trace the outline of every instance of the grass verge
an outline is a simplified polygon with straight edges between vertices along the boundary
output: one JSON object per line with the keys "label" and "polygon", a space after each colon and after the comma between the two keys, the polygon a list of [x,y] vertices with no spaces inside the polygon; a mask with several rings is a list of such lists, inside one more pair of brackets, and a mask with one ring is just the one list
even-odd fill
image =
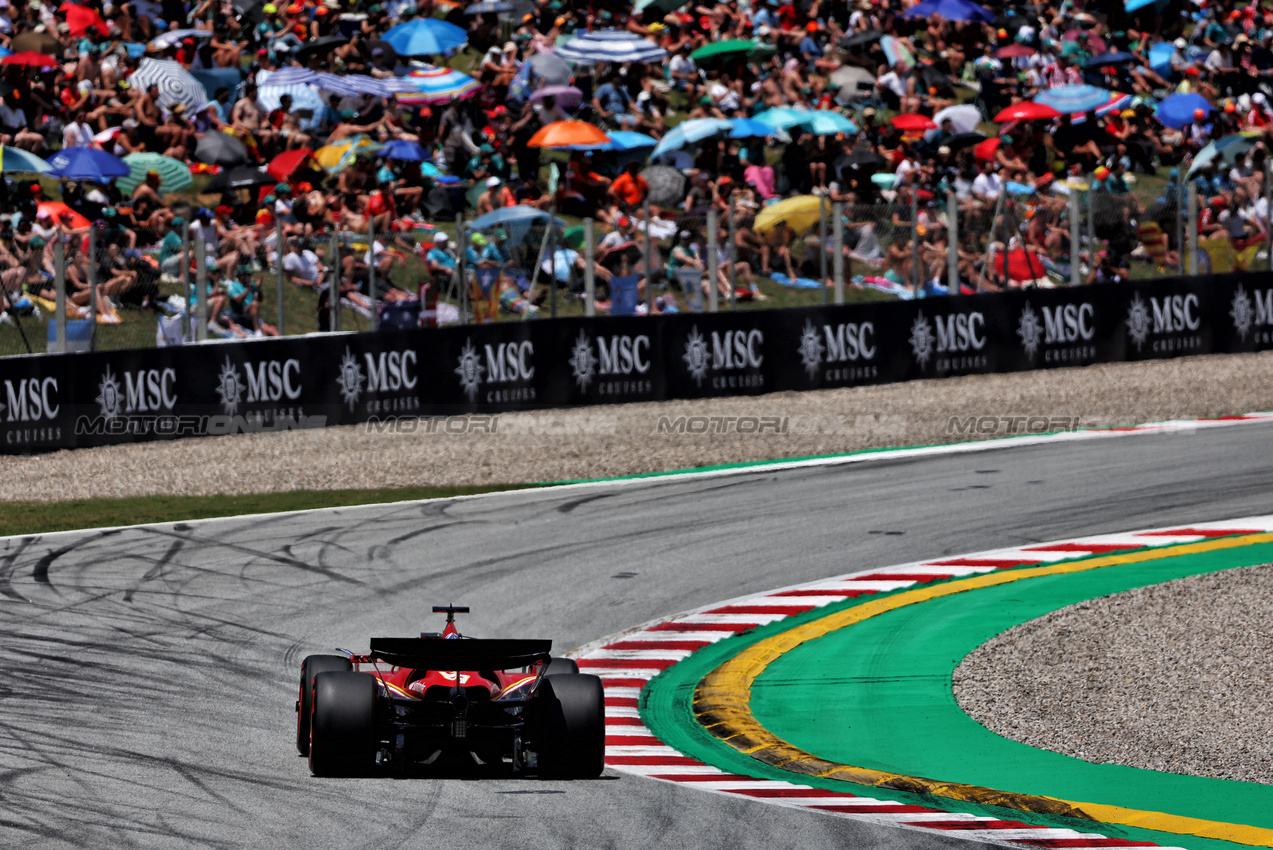
{"label": "grass verge", "polygon": [[20,535],[109,526],[168,522],[247,514],[282,512],[432,498],[444,498],[541,486],[534,483],[478,486],[359,489],[324,491],[307,490],[239,495],[182,496],[161,496],[85,499],[60,502],[11,502],[0,505],[0,535]]}

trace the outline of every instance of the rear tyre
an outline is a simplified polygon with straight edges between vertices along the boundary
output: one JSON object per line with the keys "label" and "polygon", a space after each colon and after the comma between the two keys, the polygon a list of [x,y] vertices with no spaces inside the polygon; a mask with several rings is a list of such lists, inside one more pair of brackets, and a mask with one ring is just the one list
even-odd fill
{"label": "rear tyre", "polygon": [[596,778],[604,769],[605,724],[604,719],[604,695],[601,680],[595,676],[583,674],[561,674],[544,680],[539,687],[539,739],[538,762],[541,775],[554,778],[573,779]]}
{"label": "rear tyre", "polygon": [[579,669],[578,665],[573,659],[561,657],[550,657],[544,676],[556,676],[564,674],[579,674]]}
{"label": "rear tyre", "polygon": [[312,773],[317,776],[347,775],[363,772],[370,769],[374,761],[376,699],[378,688],[377,679],[370,674],[349,672],[324,672],[315,677],[313,695],[313,716],[310,735],[309,764]]}
{"label": "rear tyre", "polygon": [[297,750],[302,755],[308,755],[309,747],[314,677],[322,672],[348,672],[352,670],[352,663],[347,657],[332,655],[312,655],[305,658],[302,664],[298,704],[297,735]]}

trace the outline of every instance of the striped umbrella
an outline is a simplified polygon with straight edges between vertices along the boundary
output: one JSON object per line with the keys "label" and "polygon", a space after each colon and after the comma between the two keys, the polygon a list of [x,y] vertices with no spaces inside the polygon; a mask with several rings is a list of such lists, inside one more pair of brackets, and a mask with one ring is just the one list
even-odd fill
{"label": "striped umbrella", "polygon": [[1095,111],[1098,116],[1126,106],[1131,100],[1131,96],[1116,92],[1112,92],[1085,84],[1071,84],[1054,87],[1041,92],[1033,99],[1035,103],[1040,103],[1053,107],[1060,113],[1075,116],[1071,121],[1078,121],[1083,113]]}
{"label": "striped umbrella", "polygon": [[179,160],[153,153],[134,153],[123,158],[130,168],[130,174],[119,179],[116,185],[124,194],[131,194],[140,183],[145,179],[148,172],[153,171],[158,173],[160,178],[159,192],[171,193],[180,191],[189,187],[194,183],[188,167]]}
{"label": "striped umbrella", "polygon": [[471,77],[453,69],[442,67],[427,66],[413,72],[402,78],[415,86],[415,92],[397,94],[397,102],[405,104],[427,104],[448,102],[452,97],[463,100],[477,93],[482,88],[481,84]]}
{"label": "striped umbrella", "polygon": [[481,0],[481,2],[473,3],[465,9],[465,14],[469,15],[484,14],[507,12],[513,12],[515,8],[512,3],[505,0]]}
{"label": "striped umbrella", "polygon": [[625,64],[663,61],[667,56],[667,51],[645,38],[624,30],[607,29],[581,35],[556,48],[556,54],[565,60],[581,64],[599,64],[604,63]]}
{"label": "striped umbrella", "polygon": [[21,172],[32,173],[45,173],[51,171],[52,167],[42,159],[32,153],[18,148],[7,146],[0,146],[0,172],[9,173]]}
{"label": "striped umbrella", "polygon": [[318,78],[318,73],[309,69],[291,66],[270,72],[262,72],[260,80],[269,79],[269,85],[276,86],[288,86],[302,84],[313,84]]}
{"label": "striped umbrella", "polygon": [[177,62],[166,60],[158,60],[145,58],[129,80],[131,86],[143,92],[152,84],[157,85],[159,89],[159,106],[166,110],[179,103],[184,105],[188,113],[198,112],[207,105],[207,94],[202,84]]}
{"label": "striped umbrella", "polygon": [[358,96],[366,94],[378,97],[386,97],[391,94],[378,80],[366,75],[341,75],[319,72],[313,84],[321,90],[329,91],[342,96]]}

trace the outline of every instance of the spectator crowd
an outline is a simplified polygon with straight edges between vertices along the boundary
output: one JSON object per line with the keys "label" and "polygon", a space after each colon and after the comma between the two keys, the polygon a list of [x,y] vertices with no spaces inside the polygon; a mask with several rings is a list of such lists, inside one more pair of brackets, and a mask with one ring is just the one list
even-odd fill
{"label": "spectator crowd", "polygon": [[[602,310],[661,313],[714,288],[724,297],[765,298],[760,281],[824,284],[830,241],[818,236],[824,205],[843,204],[844,250],[853,283],[908,298],[947,292],[952,255],[961,291],[1127,279],[1135,268],[1183,266],[1182,231],[1227,244],[1239,268],[1269,243],[1268,146],[1273,127],[1273,10],[1229,0],[978,5],[966,0],[805,0],[653,1],[477,0],[293,0],[150,0],[66,2],[0,0],[0,279],[5,320],[51,302],[59,244],[72,312],[109,324],[134,307],[171,315],[190,309],[183,283],[205,277],[211,331],[226,336],[273,335],[270,280],[280,266],[287,286],[311,292],[317,328],[330,328],[332,304],[420,323],[459,318],[432,302],[464,287],[474,316],[535,316],[554,289],[578,293],[588,271],[597,279]],[[572,217],[599,222],[599,247],[588,256]],[[640,55],[578,57],[608,40]],[[1087,235],[1072,245],[1075,195],[1081,197]],[[572,144],[543,141],[554,128],[581,136]],[[709,237],[705,213],[714,210],[725,225]],[[1196,221],[1184,221],[1189,193],[1198,195]],[[106,159],[68,159],[78,149],[101,151]],[[455,236],[457,214],[478,224]],[[618,282],[637,276],[635,298]]]}

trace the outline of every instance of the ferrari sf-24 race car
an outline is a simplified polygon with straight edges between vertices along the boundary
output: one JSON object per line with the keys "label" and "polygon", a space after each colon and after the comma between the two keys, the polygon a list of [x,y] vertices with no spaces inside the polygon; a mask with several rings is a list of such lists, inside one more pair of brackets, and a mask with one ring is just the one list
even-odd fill
{"label": "ferrari sf-24 race car", "polygon": [[433,612],[447,614],[444,631],[413,638],[371,638],[368,654],[310,655],[301,664],[296,745],[316,776],[366,774],[381,768],[402,773],[427,766],[500,769],[557,778],[592,778],[603,771],[605,729],[603,688],[599,677],[579,673],[575,661],[550,656],[551,640],[465,639],[455,626],[455,613],[469,613],[468,607],[435,606]]}

